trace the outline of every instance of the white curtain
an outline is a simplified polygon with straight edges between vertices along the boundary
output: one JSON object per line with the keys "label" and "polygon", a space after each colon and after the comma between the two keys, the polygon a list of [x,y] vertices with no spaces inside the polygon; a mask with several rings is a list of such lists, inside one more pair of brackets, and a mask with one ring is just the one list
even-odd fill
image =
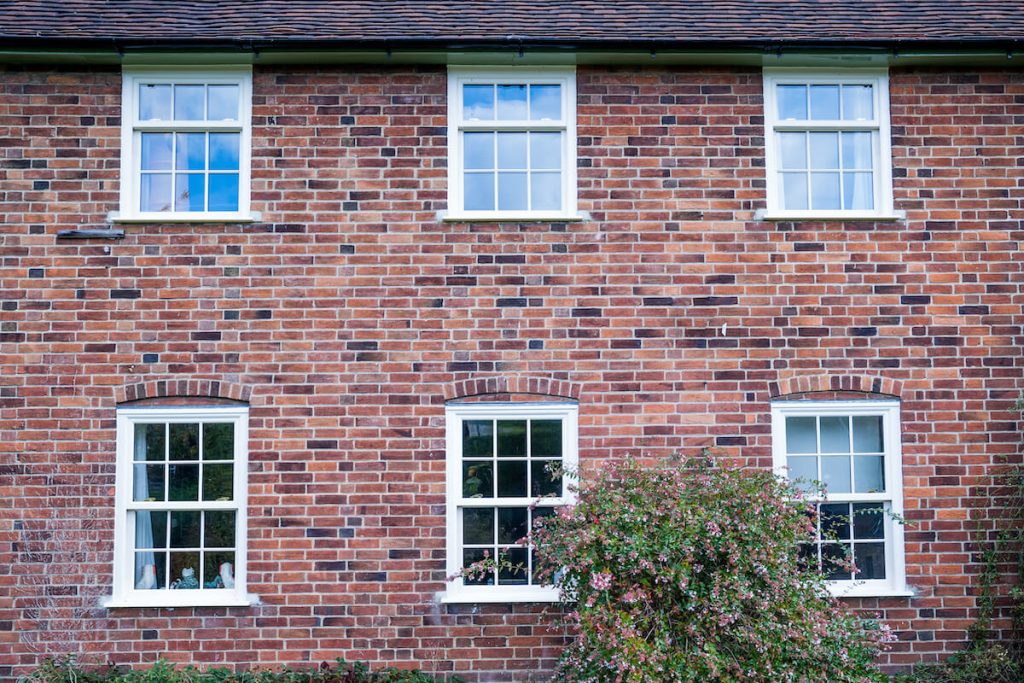
{"label": "white curtain", "polygon": [[[153,545],[153,529],[151,513],[147,511],[136,511],[135,516],[135,547],[151,549]],[[149,497],[146,465],[133,465],[134,471],[134,500],[144,500]],[[152,549],[145,552],[135,554],[135,586],[141,586],[145,566],[149,564],[155,564],[155,556]],[[136,461],[146,461],[146,435],[150,425],[137,425],[135,431],[134,453]]]}

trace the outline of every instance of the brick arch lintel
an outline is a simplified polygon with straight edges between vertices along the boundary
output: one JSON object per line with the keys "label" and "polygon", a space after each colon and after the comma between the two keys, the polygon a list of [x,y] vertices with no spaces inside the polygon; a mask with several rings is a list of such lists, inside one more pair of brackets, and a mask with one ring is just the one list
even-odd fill
{"label": "brick arch lintel", "polygon": [[781,379],[769,383],[769,393],[772,399],[795,394],[822,392],[854,392],[885,395],[899,398],[902,394],[903,389],[901,380],[872,375],[838,373],[801,375]]}
{"label": "brick arch lintel", "polygon": [[218,379],[158,379],[122,385],[115,389],[115,400],[117,404],[147,399],[173,397],[196,397],[225,399],[243,402],[248,402],[251,395],[251,387]]}
{"label": "brick arch lintel", "polygon": [[578,401],[581,394],[582,387],[579,383],[566,380],[540,376],[520,375],[497,375],[493,376],[480,377],[450,382],[443,386],[444,401],[448,401],[490,394],[527,394],[554,397]]}

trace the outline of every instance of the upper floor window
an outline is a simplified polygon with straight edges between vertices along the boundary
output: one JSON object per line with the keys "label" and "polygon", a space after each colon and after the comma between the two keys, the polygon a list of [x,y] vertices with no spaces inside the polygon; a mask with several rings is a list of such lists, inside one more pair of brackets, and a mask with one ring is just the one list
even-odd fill
{"label": "upper floor window", "polygon": [[449,74],[449,218],[463,219],[554,220],[574,217],[576,209],[575,71],[565,69],[527,69],[483,70],[467,68],[451,68]]}
{"label": "upper floor window", "polygon": [[248,218],[249,210],[249,165],[251,138],[251,73],[250,69],[212,70],[126,70],[124,74],[123,105],[121,219],[166,220],[227,220]]}
{"label": "upper floor window", "polygon": [[816,539],[800,550],[805,560],[825,573],[835,593],[842,596],[873,596],[905,593],[903,528],[897,517],[902,514],[902,463],[900,443],[899,402],[893,401],[862,400],[858,401],[780,401],[772,404],[772,433],[774,464],[777,471],[813,492],[824,486],[824,496],[817,501]]}
{"label": "upper floor window", "polygon": [[117,446],[114,593],[108,606],[189,606],[250,604],[246,591],[247,407],[217,406],[197,408],[122,408],[117,412]]}
{"label": "upper floor window", "polygon": [[555,507],[571,500],[566,477],[561,476],[562,471],[575,472],[577,464],[577,407],[573,404],[480,404],[450,405],[447,410],[448,526],[448,575],[489,557],[502,560],[500,567],[486,576],[456,579],[448,587],[446,602],[514,602],[555,601],[559,597],[555,587],[540,584],[536,577],[533,553],[525,541],[536,517],[553,514]]}
{"label": "upper floor window", "polygon": [[887,74],[883,72],[861,72],[847,74],[783,70],[765,70],[766,169],[768,216],[776,218],[883,218],[892,215],[891,154]]}

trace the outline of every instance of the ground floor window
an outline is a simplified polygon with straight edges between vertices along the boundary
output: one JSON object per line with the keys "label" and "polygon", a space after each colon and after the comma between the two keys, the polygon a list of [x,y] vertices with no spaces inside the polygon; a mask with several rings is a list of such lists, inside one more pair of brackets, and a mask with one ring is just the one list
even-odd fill
{"label": "ground floor window", "polygon": [[530,403],[526,404],[478,404],[450,405],[447,410],[448,526],[448,569],[450,575],[487,557],[504,559],[504,566],[484,576],[458,579],[450,585],[446,598],[452,601],[516,602],[557,600],[557,591],[537,580],[532,552],[524,541],[536,517],[552,514],[557,506],[569,501],[568,479],[560,473],[575,470],[577,463],[577,409],[575,404]]}
{"label": "ground floor window", "polygon": [[824,572],[836,593],[843,595],[882,595],[903,592],[905,588],[903,532],[899,517],[902,513],[902,464],[900,442],[899,403],[895,401],[862,400],[858,401],[778,401],[772,405],[772,429],[774,462],[777,470],[816,497],[816,539],[800,549],[804,560]]}

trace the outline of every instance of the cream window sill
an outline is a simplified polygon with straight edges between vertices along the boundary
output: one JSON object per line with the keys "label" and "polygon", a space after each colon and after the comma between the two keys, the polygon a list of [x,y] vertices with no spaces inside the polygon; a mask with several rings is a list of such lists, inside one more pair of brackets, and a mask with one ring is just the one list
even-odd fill
{"label": "cream window sill", "polygon": [[542,222],[548,223],[557,222],[576,222],[590,220],[590,216],[587,212],[565,213],[527,213],[505,212],[486,212],[452,213],[441,211],[438,215],[438,219],[445,222],[475,223],[486,222],[512,222],[519,223]]}
{"label": "cream window sill", "polygon": [[556,588],[536,586],[511,586],[505,587],[479,586],[454,588],[436,595],[436,601],[442,604],[492,604],[515,603],[557,603],[560,598],[560,591]]}
{"label": "cream window sill", "polygon": [[902,588],[882,587],[874,587],[869,585],[829,584],[828,588],[832,596],[840,599],[847,598],[876,598],[899,597],[915,597],[917,594],[909,585]]}
{"label": "cream window sill", "polygon": [[167,595],[164,591],[160,591],[161,595],[154,596],[118,598],[108,598],[101,603],[103,607],[109,609],[132,608],[165,608],[169,609],[178,608],[209,607],[247,607],[260,604],[259,597],[251,594],[242,597],[237,594],[200,596],[179,596],[175,590],[173,596]]}
{"label": "cream window sill", "polygon": [[184,213],[158,213],[123,216],[119,213],[113,212],[107,216],[108,222],[115,224],[151,224],[174,223],[250,223],[259,222],[263,219],[260,214],[256,212],[246,214],[240,213],[220,213],[206,214]]}
{"label": "cream window sill", "polygon": [[806,221],[886,222],[897,222],[906,220],[906,214],[901,211],[878,213],[831,211],[812,212],[796,211],[771,211],[760,209],[755,212],[754,220],[765,221],[791,222]]}

